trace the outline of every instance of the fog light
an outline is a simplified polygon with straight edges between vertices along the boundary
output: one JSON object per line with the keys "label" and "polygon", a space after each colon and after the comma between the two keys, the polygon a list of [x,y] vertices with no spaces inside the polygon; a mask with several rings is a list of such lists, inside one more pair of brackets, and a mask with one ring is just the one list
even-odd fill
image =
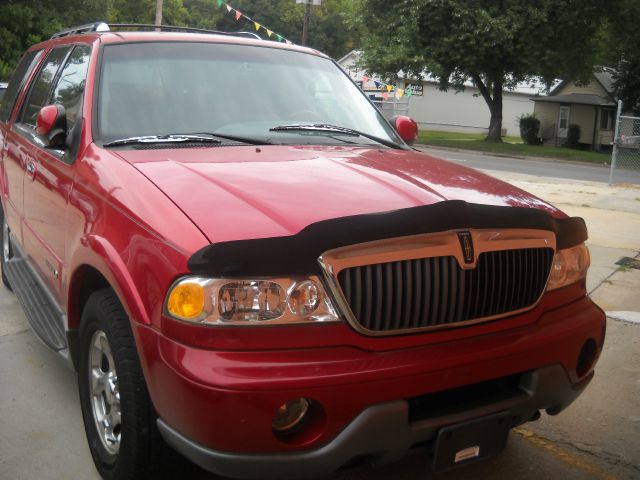
{"label": "fog light", "polygon": [[311,402],[305,398],[301,397],[296,399],[288,401],[279,407],[272,422],[272,429],[278,433],[286,433],[291,431],[296,427],[300,425],[308,413]]}
{"label": "fog light", "polygon": [[579,354],[576,364],[576,372],[578,377],[582,377],[591,370],[594,364],[596,358],[597,352],[597,346],[595,340],[589,338],[583,345]]}

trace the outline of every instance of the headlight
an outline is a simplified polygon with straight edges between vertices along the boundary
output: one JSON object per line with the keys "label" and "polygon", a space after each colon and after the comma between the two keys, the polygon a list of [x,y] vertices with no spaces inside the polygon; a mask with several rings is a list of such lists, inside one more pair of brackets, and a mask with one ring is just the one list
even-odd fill
{"label": "headlight", "polygon": [[339,318],[317,277],[243,280],[225,279],[211,279],[187,275],[174,283],[168,292],[164,307],[165,315],[180,320],[209,325],[263,325],[338,321]]}
{"label": "headlight", "polygon": [[584,244],[574,247],[557,251],[554,257],[547,286],[547,290],[552,290],[577,282],[585,277],[590,263],[590,257],[588,249]]}

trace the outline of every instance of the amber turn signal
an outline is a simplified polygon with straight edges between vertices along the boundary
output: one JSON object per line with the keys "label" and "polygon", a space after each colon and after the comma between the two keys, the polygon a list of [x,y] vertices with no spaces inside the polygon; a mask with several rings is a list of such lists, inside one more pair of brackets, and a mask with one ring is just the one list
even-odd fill
{"label": "amber turn signal", "polygon": [[196,283],[186,282],[175,286],[171,292],[167,302],[167,309],[174,317],[185,319],[193,319],[201,315],[204,309],[204,289],[200,284]]}

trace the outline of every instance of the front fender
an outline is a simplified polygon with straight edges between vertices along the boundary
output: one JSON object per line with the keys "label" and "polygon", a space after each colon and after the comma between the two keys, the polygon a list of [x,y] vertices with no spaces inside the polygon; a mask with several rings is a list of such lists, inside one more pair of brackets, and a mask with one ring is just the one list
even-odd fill
{"label": "front fender", "polygon": [[87,235],[81,239],[81,246],[75,250],[74,254],[69,263],[72,267],[67,295],[68,299],[68,329],[74,329],[79,327],[82,306],[80,293],[87,269],[92,269],[98,272],[115,292],[128,315],[131,320],[148,325],[152,322],[140,294],[130,272],[115,247],[105,238],[95,235]]}

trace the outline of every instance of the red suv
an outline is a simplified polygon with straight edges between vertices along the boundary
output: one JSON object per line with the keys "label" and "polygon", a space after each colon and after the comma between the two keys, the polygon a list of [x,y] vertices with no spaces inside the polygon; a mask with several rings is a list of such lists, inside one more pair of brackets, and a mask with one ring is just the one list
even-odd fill
{"label": "red suv", "polygon": [[586,295],[585,277],[589,263],[585,223],[514,187],[467,168],[414,151],[403,141],[415,138],[415,123],[405,117],[388,122],[333,60],[312,49],[227,34],[110,30],[103,23],[63,32],[30,48],[21,60],[0,105],[2,280],[17,295],[36,334],[78,371],[80,399],[89,446],[98,471],[105,478],[140,478],[162,470],[166,444],[213,473],[243,478],[320,477],[348,465],[396,460],[413,447],[428,447],[435,471],[469,463],[500,451],[512,427],[565,409],[588,385],[605,336],[605,317]]}

